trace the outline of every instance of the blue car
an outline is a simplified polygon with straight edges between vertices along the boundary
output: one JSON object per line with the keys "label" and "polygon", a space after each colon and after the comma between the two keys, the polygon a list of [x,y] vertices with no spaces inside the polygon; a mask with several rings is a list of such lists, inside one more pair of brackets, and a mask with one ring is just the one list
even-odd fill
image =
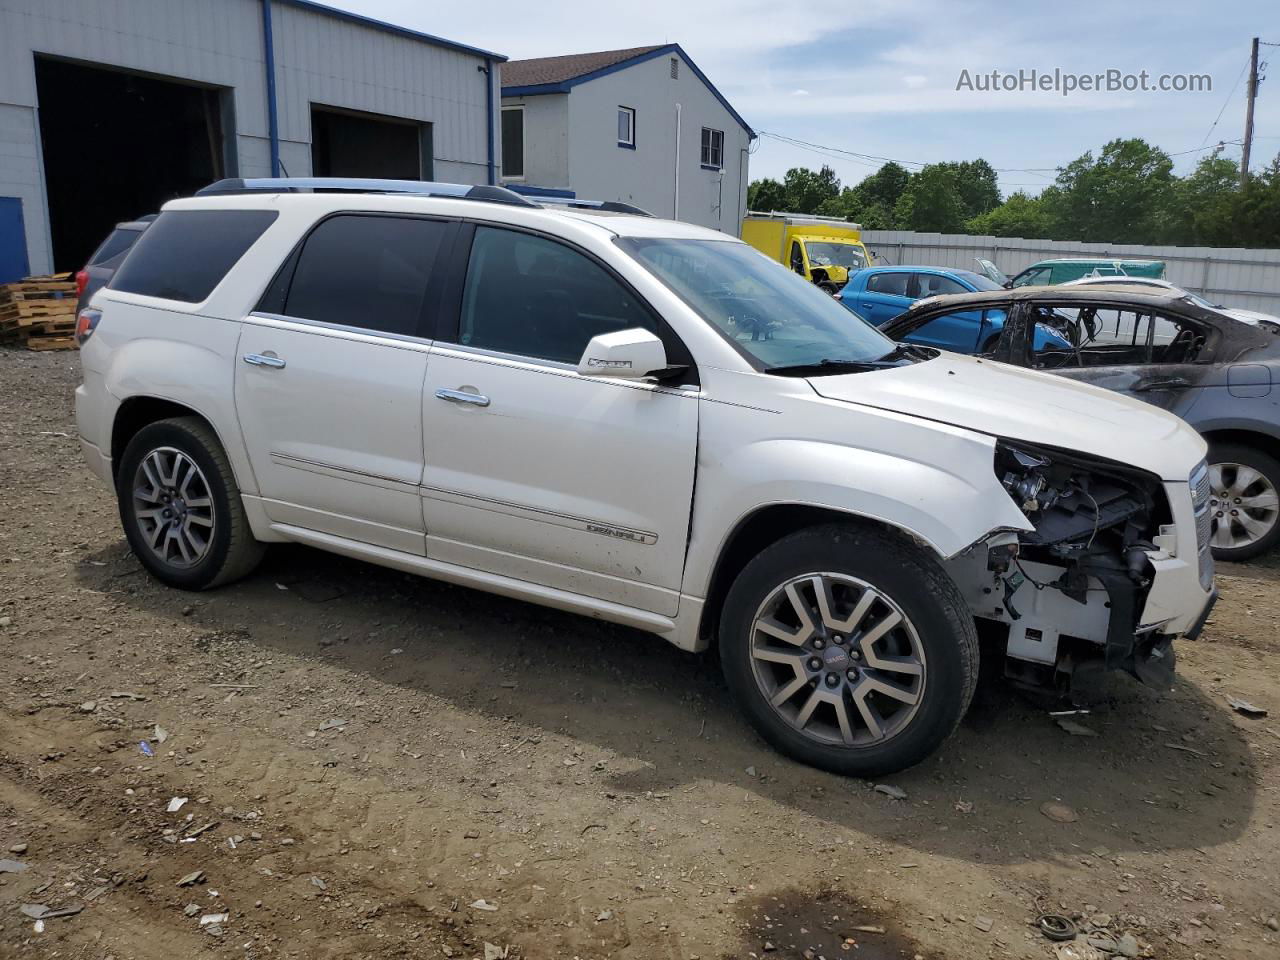
{"label": "blue car", "polygon": [[[988,278],[972,271],[918,266],[867,267],[850,274],[848,282],[836,296],[849,311],[876,326],[880,326],[902,313],[917,300],[940,295],[1002,290],[1000,286]],[[1004,326],[1006,313],[999,309],[959,311],[939,317],[903,338],[908,342],[969,354],[991,352]],[[1043,349],[1048,345],[1066,347],[1069,343],[1044,327],[1038,327],[1034,335],[1036,349]]]}

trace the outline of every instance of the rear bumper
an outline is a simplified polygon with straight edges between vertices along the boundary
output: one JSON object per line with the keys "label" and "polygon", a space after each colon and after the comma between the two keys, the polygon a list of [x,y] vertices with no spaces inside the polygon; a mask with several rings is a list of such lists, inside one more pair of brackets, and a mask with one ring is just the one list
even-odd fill
{"label": "rear bumper", "polygon": [[81,450],[91,472],[99,479],[110,486],[114,484],[112,461],[110,457],[106,455],[94,444],[80,436]]}
{"label": "rear bumper", "polygon": [[110,437],[109,418],[114,412],[114,405],[103,387],[102,378],[86,368],[84,372],[84,382],[75,389],[75,415],[82,453],[92,473],[108,485],[114,485],[112,462],[109,450]]}

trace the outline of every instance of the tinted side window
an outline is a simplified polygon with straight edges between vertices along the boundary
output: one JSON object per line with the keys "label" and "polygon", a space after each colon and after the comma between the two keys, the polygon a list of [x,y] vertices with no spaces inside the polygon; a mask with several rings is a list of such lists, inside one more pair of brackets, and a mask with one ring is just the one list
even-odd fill
{"label": "tinted side window", "polygon": [[122,229],[118,228],[112,231],[90,258],[87,265],[98,265],[129,249],[141,235],[141,231],[130,229]]}
{"label": "tinted side window", "polygon": [[204,301],[230,269],[278,216],[275,211],[255,210],[208,210],[164,211],[140,237],[109,285],[113,290],[194,303]]}
{"label": "tinted side window", "polygon": [[869,278],[867,286],[868,291],[896,296],[907,296],[907,288],[910,275],[906,273],[878,273]]}
{"label": "tinted side window", "polygon": [[1012,286],[1037,285],[1049,284],[1051,279],[1051,269],[1048,267],[1042,267],[1019,274],[1012,282]]}
{"label": "tinted side window", "polygon": [[951,278],[935,274],[918,274],[917,278],[919,286],[918,296],[922,298],[946,294],[955,294],[969,292],[963,285]]}
{"label": "tinted side window", "polygon": [[592,336],[639,327],[659,333],[655,319],[636,297],[598,264],[569,247],[546,238],[503,229],[477,227],[463,294],[459,339],[461,344],[517,355],[576,364]]}
{"label": "tinted side window", "polygon": [[307,238],[300,253],[283,311],[288,316],[378,331],[408,335],[420,335],[423,306],[432,267],[448,225],[444,222],[400,217],[352,214],[335,216],[321,222]]}

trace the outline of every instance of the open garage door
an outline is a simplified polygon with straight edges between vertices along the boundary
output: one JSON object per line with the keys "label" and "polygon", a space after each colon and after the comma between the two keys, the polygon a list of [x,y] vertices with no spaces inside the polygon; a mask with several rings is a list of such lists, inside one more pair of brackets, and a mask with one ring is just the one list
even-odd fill
{"label": "open garage door", "polygon": [[116,223],[157,211],[166,200],[186,195],[227,175],[223,123],[223,90],[39,56],[35,62],[41,141],[47,189],[55,270],[78,270]]}
{"label": "open garage door", "polygon": [[311,113],[312,129],[312,167],[314,176],[386,178],[415,180],[431,178],[431,124],[374,114],[352,112],[313,104]]}

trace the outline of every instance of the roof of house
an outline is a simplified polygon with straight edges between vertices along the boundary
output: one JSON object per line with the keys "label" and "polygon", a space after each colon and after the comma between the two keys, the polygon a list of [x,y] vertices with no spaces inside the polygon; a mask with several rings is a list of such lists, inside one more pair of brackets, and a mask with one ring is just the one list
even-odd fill
{"label": "roof of house", "polygon": [[509,61],[502,68],[503,86],[528,86],[563,83],[642,56],[661,48],[655,45],[623,49]]}
{"label": "roof of house", "polygon": [[434,46],[479,56],[486,59],[501,62],[508,60],[505,55],[461,43],[366,16],[311,0],[281,0],[289,5],[321,14],[327,16],[420,41]]}
{"label": "roof of house", "polygon": [[729,103],[677,43],[663,45],[636,47],[617,50],[508,61],[501,68],[502,92],[503,97],[567,93],[575,86],[643,62],[670,54],[677,54],[752,138],[756,136],[754,131]]}

